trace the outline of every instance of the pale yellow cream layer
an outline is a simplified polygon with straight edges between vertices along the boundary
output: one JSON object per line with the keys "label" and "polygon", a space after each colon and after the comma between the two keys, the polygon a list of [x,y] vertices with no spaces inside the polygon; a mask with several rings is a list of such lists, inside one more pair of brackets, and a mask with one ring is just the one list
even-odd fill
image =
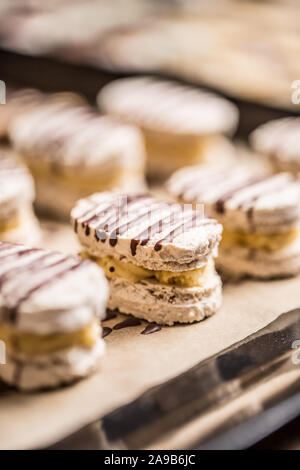
{"label": "pale yellow cream layer", "polygon": [[294,229],[284,233],[271,234],[253,233],[247,233],[236,231],[232,231],[224,228],[222,238],[221,244],[229,246],[237,246],[235,245],[250,247],[250,248],[259,249],[270,251],[274,251],[279,250],[283,248],[293,242],[299,235],[299,229]]}
{"label": "pale yellow cream layer", "polygon": [[169,157],[173,159],[178,163],[191,164],[195,164],[205,162],[206,158],[214,147],[219,144],[219,140],[218,136],[184,136],[157,132],[143,129],[143,131],[146,147],[147,156],[152,159],[168,158]]}
{"label": "pale yellow cream layer", "polygon": [[0,232],[1,234],[5,234],[5,233],[18,228],[20,225],[20,219],[19,215],[14,215],[14,216],[8,219],[2,220],[0,218]]}
{"label": "pale yellow cream layer", "polygon": [[93,347],[100,335],[100,327],[95,319],[95,321],[79,331],[68,333],[43,335],[21,332],[10,326],[4,324],[0,324],[0,340],[4,341],[7,350],[16,353],[22,353],[29,356],[42,355],[53,353],[76,346],[80,347],[91,348]]}
{"label": "pale yellow cream layer", "polygon": [[91,257],[86,253],[82,253],[83,258],[90,258],[103,268],[108,279],[122,277],[123,278],[133,283],[137,283],[143,280],[153,278],[157,279],[161,284],[185,287],[198,287],[203,286],[207,279],[214,271],[214,265],[213,260],[210,260],[204,267],[197,269],[179,272],[149,270],[142,267],[137,266],[130,262],[117,260],[110,256],[99,258]]}
{"label": "pale yellow cream layer", "polygon": [[121,186],[134,176],[142,178],[144,173],[142,168],[132,170],[120,170],[119,168],[115,171],[105,172],[105,174],[101,174],[97,171],[92,174],[79,176],[79,174],[73,170],[60,172],[58,168],[57,172],[48,165],[40,163],[36,164],[29,161],[28,166],[35,179],[46,179],[55,183],[59,182],[66,187],[75,190],[80,190],[87,194],[99,191],[103,191],[111,189],[115,187]]}

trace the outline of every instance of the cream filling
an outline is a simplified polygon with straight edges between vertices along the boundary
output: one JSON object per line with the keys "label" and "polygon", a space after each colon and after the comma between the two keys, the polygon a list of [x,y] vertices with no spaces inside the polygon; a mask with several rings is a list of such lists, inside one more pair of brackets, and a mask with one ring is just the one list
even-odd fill
{"label": "cream filling", "polygon": [[255,249],[260,249],[270,251],[275,251],[279,250],[292,243],[299,235],[299,229],[293,229],[287,232],[281,233],[266,234],[260,233],[247,233],[238,231],[234,231],[224,228],[222,237],[221,246],[243,246]]}
{"label": "cream filling", "polygon": [[0,233],[3,234],[4,234],[11,231],[17,229],[21,224],[20,215],[19,213],[15,213],[10,217],[5,219],[1,219],[0,217]]}
{"label": "cream filling", "polygon": [[71,190],[79,190],[88,195],[94,192],[108,190],[122,185],[130,178],[134,176],[138,177],[142,179],[144,174],[144,169],[138,166],[136,168],[128,169],[122,169],[118,168],[104,173],[95,169],[94,173],[83,175],[85,174],[80,174],[80,169],[77,173],[74,168],[69,170],[62,168],[60,172],[59,166],[57,171],[47,164],[42,162],[37,163],[32,161],[34,159],[28,159],[27,163],[29,168],[35,179],[46,179],[55,183],[59,182],[61,184],[65,187]]}
{"label": "cream filling", "polygon": [[151,270],[138,266],[130,262],[118,260],[110,256],[101,257],[101,258],[91,256],[85,252],[80,255],[85,258],[89,258],[96,262],[101,267],[102,267],[108,279],[117,278],[123,278],[133,283],[137,283],[146,279],[155,279],[162,284],[171,286],[190,287],[200,287],[204,285],[209,277],[214,273],[214,263],[212,258],[206,265],[200,268],[186,271],[178,272]]}
{"label": "cream filling", "polygon": [[191,164],[195,164],[204,162],[208,160],[213,152],[220,147],[220,145],[224,143],[224,137],[216,135],[203,136],[181,135],[177,135],[153,131],[147,129],[143,129],[147,155],[150,159],[171,158],[179,164],[181,163],[186,165]]}
{"label": "cream filling", "polygon": [[8,325],[0,323],[0,340],[4,341],[7,349],[13,353],[21,353],[30,356],[49,354],[74,347],[79,346],[86,348],[92,348],[100,336],[101,329],[97,321],[95,319],[91,324],[77,331],[70,333],[56,333],[44,335],[40,335],[36,334],[19,331]]}

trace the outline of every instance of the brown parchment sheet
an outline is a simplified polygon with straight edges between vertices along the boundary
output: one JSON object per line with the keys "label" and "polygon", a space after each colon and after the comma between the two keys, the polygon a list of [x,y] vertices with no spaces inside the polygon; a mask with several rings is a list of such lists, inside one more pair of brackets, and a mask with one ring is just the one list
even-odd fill
{"label": "brown parchment sheet", "polygon": [[[107,353],[103,358],[101,369],[97,374],[72,386],[55,391],[30,394],[22,394],[11,391],[0,393],[0,449],[28,449],[48,446],[93,420],[132,400],[149,388],[179,374],[206,358],[239,341],[270,323],[282,313],[300,305],[300,277],[289,279],[266,282],[248,281],[224,287],[224,300],[222,309],[211,318],[197,324],[162,328],[159,332],[149,335],[140,335],[144,327],[144,321],[140,326],[113,331],[106,339]],[[78,251],[78,247],[70,227],[48,222],[44,226],[45,236],[43,242],[44,246],[69,253]],[[236,408],[223,409],[209,420],[217,420],[220,415],[226,413],[232,414]],[[190,427],[186,433],[200,434],[205,431]],[[113,326],[121,317],[105,322],[105,326]],[[300,373],[299,366],[293,373]],[[280,387],[285,387],[281,380]],[[287,373],[287,384],[290,379]],[[213,421],[206,426],[211,426]]]}

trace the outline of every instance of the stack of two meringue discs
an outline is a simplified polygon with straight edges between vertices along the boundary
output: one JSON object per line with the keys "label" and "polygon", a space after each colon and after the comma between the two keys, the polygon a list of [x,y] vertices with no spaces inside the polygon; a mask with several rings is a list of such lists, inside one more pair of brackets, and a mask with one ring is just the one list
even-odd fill
{"label": "stack of two meringue discs", "polygon": [[182,203],[203,203],[208,214],[222,223],[224,230],[217,263],[220,270],[227,279],[237,279],[245,277],[252,277],[265,279],[296,275],[300,272],[300,233],[299,229],[300,209],[300,183],[294,176],[288,173],[271,174],[242,167],[230,167],[225,169],[215,168],[206,168],[198,166],[181,169],[172,176],[167,184],[167,190],[172,196]]}
{"label": "stack of two meringue discs", "polygon": [[299,145],[300,131],[300,117],[287,117],[270,121],[258,127],[250,136],[250,142],[253,148],[261,157],[263,159],[269,162],[275,171],[287,171],[296,174],[300,174],[300,149]]}
{"label": "stack of two meringue discs", "polygon": [[107,297],[107,284],[102,272],[92,263],[73,256],[65,256],[61,254],[37,249],[29,249],[24,246],[3,242],[0,246],[0,329],[1,351],[6,356],[0,358],[0,378],[8,384],[26,391],[57,387],[85,377],[95,370],[104,351],[104,343],[101,337],[101,329],[98,321],[104,317]]}
{"label": "stack of two meringue discs", "polygon": [[82,246],[82,257],[91,259],[104,269],[110,285],[110,294],[108,305],[109,309],[117,309],[122,313],[131,314],[136,317],[161,324],[172,325],[177,322],[189,323],[201,320],[213,314],[221,306],[221,281],[214,268],[214,259],[217,255],[217,250],[222,231],[221,225],[214,220],[204,217],[201,211],[194,211],[190,206],[184,209],[178,204],[170,204],[162,202],[149,195],[122,196],[109,192],[95,194],[78,202],[71,214],[74,229]]}
{"label": "stack of two meringue discs", "polygon": [[[91,260],[5,242],[0,243],[0,338],[6,352],[5,363],[0,365],[0,378],[8,384],[26,391],[57,387],[87,376],[97,368],[104,349],[100,322],[104,317],[107,304],[112,309],[157,323],[171,325],[177,322],[189,323],[201,320],[213,314],[221,306],[221,281],[214,268],[214,262],[223,227],[214,220],[208,218],[188,207],[184,212],[179,204],[166,204],[148,195],[121,196],[116,193],[107,192],[96,194],[79,202],[71,212],[74,228],[83,247],[83,257]],[[109,300],[107,282],[99,265],[103,268],[109,281],[110,293]]]}
{"label": "stack of two meringue discs", "polygon": [[36,190],[36,206],[42,213],[62,219],[69,219],[70,211],[77,200],[94,192],[116,189],[125,191],[140,190],[145,187],[144,174],[144,145],[141,134],[135,127],[123,124],[107,116],[101,116],[81,101],[79,97],[61,93],[43,97],[40,102],[26,108],[11,120],[8,131],[10,140],[14,148],[22,158],[30,170],[35,180]]}

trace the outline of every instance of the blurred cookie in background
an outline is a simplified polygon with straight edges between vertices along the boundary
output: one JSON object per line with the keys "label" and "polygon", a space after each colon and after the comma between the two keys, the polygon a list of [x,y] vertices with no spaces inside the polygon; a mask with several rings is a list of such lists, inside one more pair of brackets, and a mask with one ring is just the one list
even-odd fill
{"label": "blurred cookie in background", "polygon": [[103,87],[98,96],[97,102],[101,110],[120,119],[124,122],[134,124],[140,127],[145,139],[147,158],[147,170],[149,175],[156,179],[163,179],[182,166],[203,163],[225,163],[235,158],[235,151],[227,136],[234,132],[238,121],[238,112],[234,105],[228,101],[211,93],[189,86],[182,85],[175,82],[146,77],[119,79]]}
{"label": "blurred cookie in background", "polygon": [[121,124],[109,117],[101,116],[90,108],[79,103],[50,99],[45,101],[39,106],[32,108],[12,121],[9,131],[9,136],[13,145],[20,154],[31,171],[35,179],[37,196],[36,201],[37,208],[44,214],[66,219],[76,200],[97,191],[116,189],[132,191],[144,189],[144,170],[145,156],[143,139],[139,130],[132,126]]}
{"label": "blurred cookie in background", "polygon": [[8,89],[6,99],[6,104],[0,107],[0,137],[7,137],[8,133],[8,130],[14,119],[24,112],[27,112],[44,103],[49,102],[61,102],[79,104],[84,104],[85,102],[84,98],[72,92],[45,93],[37,89],[31,88],[25,88],[23,89]]}
{"label": "blurred cookie in background", "polygon": [[270,121],[254,130],[250,136],[250,142],[254,150],[268,161],[269,161],[275,171],[288,171],[296,174],[300,173],[300,117],[289,117]]}
{"label": "blurred cookie in background", "polygon": [[152,322],[169,325],[176,323],[191,323],[202,320],[212,315],[220,308],[222,300],[221,281],[215,270],[214,263],[223,227],[214,220],[205,218],[201,212],[197,213],[190,207],[183,210],[180,204],[169,204],[148,194],[125,195],[121,196],[107,192],[95,194],[78,202],[71,213],[72,224],[83,250],[82,256],[91,259],[104,269],[110,287],[109,308]]}
{"label": "blurred cookie in background", "polygon": [[99,322],[104,317],[108,290],[106,281],[102,272],[94,263],[83,261],[75,256],[66,256],[56,252],[27,248],[26,246],[0,242],[0,276],[1,280],[0,291],[1,306],[0,317],[0,338],[6,343],[6,364],[0,367],[0,378],[6,383],[24,391],[58,387],[70,383],[87,376],[98,368],[100,358],[105,350],[105,345],[101,337],[101,328]]}
{"label": "blurred cookie in background", "polygon": [[0,137],[7,137],[8,128],[13,118],[24,110],[29,108],[35,104],[41,102],[43,94],[37,90],[32,89],[13,90],[7,90],[6,101],[4,105],[0,106]]}
{"label": "blurred cookie in background", "polygon": [[26,168],[12,151],[5,147],[0,147],[0,240],[21,243],[31,244],[33,245],[40,241],[40,231],[38,223],[33,211],[33,203],[35,194],[33,179]]}
{"label": "blurred cookie in background", "polygon": [[300,185],[290,173],[273,174],[254,170],[249,167],[233,167],[224,169],[216,168],[206,168],[198,166],[181,169],[170,178],[166,186],[168,193],[182,203],[203,204],[207,215],[216,219],[222,224],[224,229],[218,257],[216,261],[218,268],[225,279],[239,279],[245,277],[252,277],[266,279],[297,275],[300,271],[300,234],[299,229],[300,207]]}

